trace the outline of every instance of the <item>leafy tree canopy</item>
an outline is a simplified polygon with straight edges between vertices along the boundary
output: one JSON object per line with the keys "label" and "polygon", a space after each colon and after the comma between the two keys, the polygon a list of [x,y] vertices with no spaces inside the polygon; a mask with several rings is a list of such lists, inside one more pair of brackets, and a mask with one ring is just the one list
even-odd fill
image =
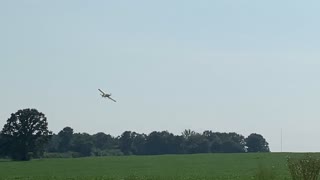
{"label": "leafy tree canopy", "polygon": [[248,152],[270,152],[268,144],[264,137],[262,135],[254,133],[252,133],[245,139]]}
{"label": "leafy tree canopy", "polygon": [[51,133],[48,129],[47,119],[44,114],[35,109],[22,109],[24,110],[19,110],[15,113],[10,115],[11,116],[7,121],[2,130],[1,135],[4,139],[6,145],[5,154],[9,155],[12,159],[17,160],[30,160],[30,152],[35,156],[41,155],[44,150],[44,146],[49,140]]}

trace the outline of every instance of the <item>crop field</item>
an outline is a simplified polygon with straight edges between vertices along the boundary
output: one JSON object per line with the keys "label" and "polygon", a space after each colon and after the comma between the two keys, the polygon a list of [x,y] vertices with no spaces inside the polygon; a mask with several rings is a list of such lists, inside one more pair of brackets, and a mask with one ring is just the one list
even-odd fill
{"label": "crop field", "polygon": [[286,159],[288,156],[293,157],[300,156],[303,154],[281,153],[245,153],[241,154],[206,154],[184,155],[137,156],[123,156],[103,157],[81,158],[49,159],[36,159],[24,162],[19,162],[4,160],[0,161],[0,179],[28,179],[32,180],[47,179],[63,179],[116,180],[151,180],[155,179],[168,180],[186,180],[197,179],[201,180],[210,179],[235,179],[244,180],[255,179],[256,174],[261,171],[271,173],[278,179],[290,179],[289,173],[286,164]]}

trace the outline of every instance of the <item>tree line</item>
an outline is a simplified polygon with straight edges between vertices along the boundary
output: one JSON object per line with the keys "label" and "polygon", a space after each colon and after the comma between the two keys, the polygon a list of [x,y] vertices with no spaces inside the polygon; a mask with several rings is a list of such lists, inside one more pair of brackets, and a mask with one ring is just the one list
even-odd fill
{"label": "tree line", "polygon": [[119,136],[114,136],[101,132],[91,135],[87,133],[75,133],[72,127],[67,127],[55,134],[48,130],[48,125],[47,120],[44,114],[34,109],[24,109],[17,112],[10,117],[0,133],[0,156],[20,160],[28,160],[32,157],[42,157],[69,156],[73,157],[96,156],[121,155],[150,155],[173,154],[215,153],[234,153],[257,152],[270,152],[268,143],[262,135],[253,133],[246,137],[240,134],[233,132],[215,132],[208,130],[201,133],[196,132],[189,129],[184,131],[179,135],[175,135],[167,131],[154,131],[148,134],[126,131]]}
{"label": "tree line", "polygon": [[257,152],[270,152],[268,144],[262,135],[254,133],[245,138],[244,136],[234,132],[228,133],[215,132],[207,130],[202,133],[198,133],[191,130],[186,130],[180,135],[175,135],[167,131],[154,131],[148,134],[139,133],[131,131],[125,131],[120,136],[114,137],[108,134],[101,132],[92,135],[85,133],[74,133],[72,127],[66,127],[58,133],[53,135],[47,146],[46,151],[52,153],[57,152],[61,153],[74,152],[81,156],[89,156],[93,155],[97,156],[110,155],[150,155],[173,154],[215,153],[234,153]]}

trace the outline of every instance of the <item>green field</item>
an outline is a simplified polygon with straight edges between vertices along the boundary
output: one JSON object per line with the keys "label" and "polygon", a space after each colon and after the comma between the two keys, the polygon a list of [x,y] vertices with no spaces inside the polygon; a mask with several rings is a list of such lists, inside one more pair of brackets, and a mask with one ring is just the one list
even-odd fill
{"label": "green field", "polygon": [[254,176],[258,171],[258,169],[267,169],[277,176],[277,179],[290,179],[286,164],[286,160],[287,156],[296,157],[302,154],[274,153],[253,154],[247,153],[241,154],[206,154],[184,155],[139,156],[124,156],[104,157],[57,159],[38,159],[25,162],[17,162],[4,160],[0,161],[0,179],[78,179],[121,179],[125,180],[136,179],[170,179],[174,180],[185,179],[239,179],[244,180],[255,179]]}

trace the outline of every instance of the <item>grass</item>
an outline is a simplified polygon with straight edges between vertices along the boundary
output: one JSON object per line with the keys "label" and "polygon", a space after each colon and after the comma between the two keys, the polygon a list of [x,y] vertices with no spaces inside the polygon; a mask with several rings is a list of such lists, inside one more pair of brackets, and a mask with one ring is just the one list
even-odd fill
{"label": "grass", "polygon": [[0,161],[0,179],[6,179],[10,180],[17,179],[35,180],[46,179],[50,180],[67,179],[69,180],[74,179],[85,180],[83,179],[102,180],[187,180],[196,179],[203,180],[207,179],[226,180],[239,180],[262,179],[265,177],[272,177],[272,179],[289,179],[290,177],[287,165],[287,157],[300,157],[302,154],[274,153],[250,153],[246,154],[207,154],[185,155],[138,156],[126,156],[104,157],[56,159],[38,159],[27,162]]}

